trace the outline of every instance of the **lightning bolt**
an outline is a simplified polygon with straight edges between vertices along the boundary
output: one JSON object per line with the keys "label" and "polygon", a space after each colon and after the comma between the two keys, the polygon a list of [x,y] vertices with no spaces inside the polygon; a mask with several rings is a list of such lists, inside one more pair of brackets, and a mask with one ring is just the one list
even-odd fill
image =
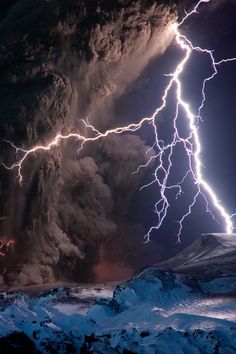
{"label": "lightning bolt", "polygon": [[[151,227],[145,236],[147,243],[150,239],[152,232],[159,229],[162,225],[167,215],[170,204],[168,197],[168,191],[172,190],[176,190],[176,198],[179,198],[183,192],[183,185],[186,179],[191,177],[194,183],[194,188],[196,191],[185,213],[178,222],[178,231],[177,236],[179,243],[184,221],[191,213],[194,206],[199,198],[204,198],[206,209],[214,218],[214,213],[218,213],[224,224],[226,233],[232,233],[233,229],[232,216],[226,210],[218,198],[208,181],[204,178],[201,159],[202,146],[199,131],[199,121],[202,119],[201,114],[206,98],[206,88],[208,83],[217,75],[219,66],[236,60],[236,58],[229,58],[216,61],[213,54],[213,51],[195,46],[192,43],[185,35],[181,33],[180,28],[190,17],[197,13],[199,8],[202,3],[208,3],[212,0],[200,0],[190,12],[186,13],[184,18],[177,24],[171,24],[170,30],[174,32],[176,44],[183,53],[183,57],[177,65],[173,73],[167,75],[169,80],[162,97],[161,104],[150,117],[145,117],[136,123],[132,123],[125,126],[119,127],[101,132],[86,120],[82,120],[87,129],[88,136],[84,136],[79,132],[74,132],[64,135],[59,133],[46,145],[36,145],[29,149],[18,147],[12,142],[7,141],[15,150],[17,158],[15,163],[9,166],[4,164],[5,168],[9,170],[16,170],[16,177],[21,185],[23,182],[23,168],[30,156],[40,152],[46,152],[56,147],[64,140],[73,139],[78,141],[79,147],[78,151],[82,150],[85,144],[100,140],[112,134],[119,134],[138,131],[146,124],[152,125],[155,139],[153,146],[149,151],[155,151],[148,160],[146,164],[140,165],[134,173],[138,173],[143,168],[147,167],[155,162],[156,166],[153,179],[147,184],[141,187],[142,190],[156,183],[160,192],[160,199],[154,204],[154,211],[157,216],[157,224]],[[193,52],[198,52],[208,55],[211,61],[213,73],[202,82],[202,98],[196,115],[190,105],[183,97],[182,89],[181,76]],[[167,100],[172,89],[174,91],[176,100],[176,107],[173,119],[173,132],[170,143],[166,143],[159,137],[158,126],[158,116],[167,106]],[[182,180],[175,184],[169,184],[170,177],[173,165],[173,153],[178,145],[183,146],[188,163],[188,168],[184,172]],[[187,136],[183,137],[178,128],[178,123],[180,116],[180,108],[184,114],[188,132]]]}

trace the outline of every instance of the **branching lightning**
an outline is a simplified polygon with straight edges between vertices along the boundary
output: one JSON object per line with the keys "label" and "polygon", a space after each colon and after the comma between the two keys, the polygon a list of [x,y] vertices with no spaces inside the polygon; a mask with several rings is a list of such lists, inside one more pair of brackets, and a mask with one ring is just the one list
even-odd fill
{"label": "branching lightning", "polygon": [[[226,233],[232,233],[233,229],[232,216],[226,210],[218,198],[212,187],[204,178],[201,159],[202,146],[199,131],[199,122],[206,98],[206,89],[208,82],[212,80],[218,73],[218,67],[222,64],[236,60],[236,58],[229,58],[216,61],[213,54],[213,51],[206,49],[194,46],[190,40],[180,32],[180,27],[188,19],[196,13],[201,4],[210,2],[212,0],[200,0],[191,12],[187,13],[183,19],[177,24],[171,24],[171,30],[174,31],[176,44],[183,53],[183,57],[178,64],[174,72],[168,75],[169,81],[164,91],[160,106],[156,108],[152,116],[142,118],[139,122],[101,132],[87,121],[83,121],[87,129],[89,136],[87,137],[77,132],[73,132],[66,135],[59,133],[46,145],[36,145],[29,149],[18,147],[12,142],[6,141],[16,150],[16,162],[11,165],[3,165],[9,170],[16,170],[17,178],[21,185],[23,182],[23,169],[29,157],[41,151],[48,151],[59,145],[62,140],[74,139],[78,141],[79,147],[79,152],[87,143],[95,142],[112,134],[119,134],[138,131],[147,123],[151,125],[153,129],[155,140],[153,147],[150,151],[155,151],[146,164],[140,165],[135,173],[137,173],[143,168],[147,167],[155,162],[156,166],[153,179],[147,184],[141,187],[142,189],[150,186],[156,184],[160,193],[160,199],[155,203],[154,210],[157,216],[157,223],[149,229],[145,237],[146,241],[149,241],[152,232],[159,229],[162,225],[167,215],[170,204],[168,200],[168,190],[176,190],[176,198],[181,195],[184,181],[190,176],[194,182],[194,189],[196,192],[185,213],[179,221],[178,234],[178,242],[180,238],[185,219],[191,214],[193,206],[195,205],[198,198],[203,198],[206,204],[206,210],[214,216],[212,210],[220,216],[224,223]],[[202,97],[197,114],[194,113],[190,105],[183,97],[182,89],[181,76],[193,52],[199,52],[209,56],[213,69],[213,73],[202,82]],[[168,144],[159,138],[158,120],[158,116],[167,106],[167,101],[171,90],[174,90],[176,99],[176,107],[173,119],[173,133],[171,140]],[[181,145],[184,148],[188,163],[188,169],[184,171],[182,180],[176,184],[169,184],[169,179],[173,165],[173,153],[177,145]],[[179,131],[177,123],[180,115],[180,109],[184,112],[188,133],[187,137],[182,137]],[[2,241],[0,241],[0,251],[2,247]]]}

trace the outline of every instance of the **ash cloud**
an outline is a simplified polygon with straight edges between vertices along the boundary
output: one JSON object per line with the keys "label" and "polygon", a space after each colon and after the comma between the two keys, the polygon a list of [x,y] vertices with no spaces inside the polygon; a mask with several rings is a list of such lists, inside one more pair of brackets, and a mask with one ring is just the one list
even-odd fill
{"label": "ash cloud", "polygon": [[[41,142],[45,143],[59,131],[64,133],[81,127],[81,119],[88,115],[99,130],[118,124],[113,114],[113,103],[137,77],[153,56],[163,53],[172,40],[168,25],[176,20],[174,8],[171,1],[143,1],[119,0],[111,2],[101,0],[93,1],[58,0],[46,1],[20,0],[2,3],[0,30],[0,59],[1,77],[0,136],[1,144],[0,161],[11,163],[15,158],[15,152],[2,140],[9,139],[19,146],[28,147]],[[132,175],[138,164],[146,161],[146,145],[137,135],[112,136],[86,148],[79,157],[76,151],[78,146],[73,142],[64,143],[57,149],[31,157],[23,167],[24,183],[22,187],[17,185],[14,174],[1,168],[0,185],[1,200],[0,213],[8,217],[0,225],[2,235],[7,238],[14,238],[16,242],[14,250],[4,261],[5,274],[4,281],[13,285],[49,282],[59,279],[72,280],[86,280],[90,278],[95,266],[101,262],[101,251],[105,243],[117,239],[118,233],[122,235],[123,224],[129,223],[127,216],[133,198],[144,178],[144,174]],[[127,259],[123,268],[130,269]],[[136,235],[130,235],[131,243]]]}

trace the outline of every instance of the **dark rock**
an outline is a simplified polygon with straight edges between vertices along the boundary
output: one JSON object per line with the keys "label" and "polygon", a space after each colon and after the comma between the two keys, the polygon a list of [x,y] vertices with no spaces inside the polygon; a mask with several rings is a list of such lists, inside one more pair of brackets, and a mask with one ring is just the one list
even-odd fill
{"label": "dark rock", "polygon": [[25,333],[21,332],[14,332],[4,337],[0,337],[0,350],[1,354],[24,354],[28,353],[33,354],[40,354],[41,352],[37,350],[34,343]]}

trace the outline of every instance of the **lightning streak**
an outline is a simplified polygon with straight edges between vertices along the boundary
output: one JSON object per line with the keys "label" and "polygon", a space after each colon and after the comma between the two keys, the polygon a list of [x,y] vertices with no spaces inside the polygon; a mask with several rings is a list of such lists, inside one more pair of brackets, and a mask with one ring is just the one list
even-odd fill
{"label": "lightning streak", "polygon": [[[151,150],[156,152],[148,159],[146,164],[140,165],[134,173],[138,173],[142,169],[156,162],[156,166],[153,179],[147,184],[140,188],[143,189],[157,183],[160,194],[160,199],[154,204],[154,211],[157,215],[157,224],[151,227],[145,237],[148,242],[152,232],[160,228],[167,215],[170,204],[168,200],[168,191],[172,190],[176,190],[176,198],[179,198],[183,192],[183,185],[186,179],[191,177],[194,183],[194,188],[196,191],[188,207],[186,212],[179,221],[178,236],[179,241],[185,219],[190,215],[195,204],[198,198],[202,197],[206,204],[206,210],[214,216],[209,206],[220,216],[224,223],[226,232],[231,233],[233,229],[232,216],[227,212],[209,183],[205,180],[202,169],[201,156],[202,148],[200,139],[198,123],[201,116],[202,109],[206,100],[206,89],[208,82],[212,80],[218,73],[218,67],[222,64],[236,60],[236,58],[229,58],[216,61],[211,50],[206,49],[194,46],[189,39],[180,32],[179,28],[185,21],[198,12],[198,9],[201,4],[210,2],[212,0],[201,0],[196,5],[192,11],[186,14],[179,24],[171,24],[171,30],[174,31],[176,44],[184,54],[173,73],[166,75],[170,78],[162,96],[161,105],[157,107],[152,116],[142,118],[139,122],[101,132],[88,122],[83,120],[88,132],[89,136],[86,137],[78,132],[73,132],[66,135],[59,133],[46,145],[36,145],[29,149],[18,148],[13,142],[8,141],[15,150],[17,154],[16,162],[9,166],[4,164],[5,168],[17,171],[17,178],[22,185],[23,179],[22,171],[25,164],[29,157],[41,151],[48,151],[59,145],[62,140],[75,139],[80,144],[79,151],[83,148],[85,144],[102,139],[112,134],[119,134],[138,131],[147,123],[151,124],[154,133],[155,141]],[[203,81],[202,88],[202,99],[200,103],[197,116],[195,115],[188,102],[183,98],[181,76],[193,52],[199,52],[209,56],[213,69],[213,73]],[[176,108],[173,120],[173,133],[170,143],[166,143],[160,139],[158,130],[157,121],[158,116],[167,106],[167,100],[171,90],[174,90],[176,99]],[[173,165],[173,154],[177,145],[181,145],[184,148],[188,163],[187,171],[184,172],[182,180],[175,184],[169,184],[169,179]],[[180,107],[184,113],[188,129],[188,133],[186,137],[181,136],[178,126],[178,122],[180,115]],[[0,242],[0,251],[2,246]]]}

